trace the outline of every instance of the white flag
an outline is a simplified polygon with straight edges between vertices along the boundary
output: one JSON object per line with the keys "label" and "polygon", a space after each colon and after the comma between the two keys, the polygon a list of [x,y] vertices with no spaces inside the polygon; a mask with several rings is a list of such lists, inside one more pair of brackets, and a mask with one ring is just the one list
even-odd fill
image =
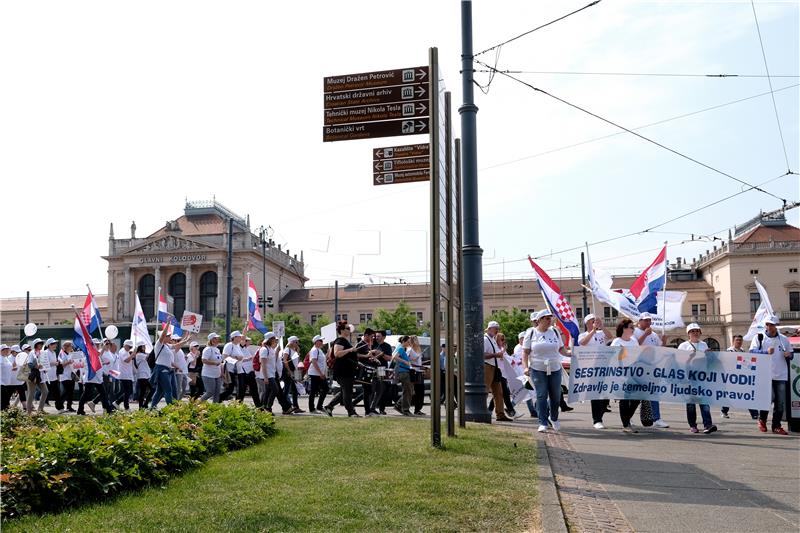
{"label": "white flag", "polygon": [[511,397],[512,404],[515,405],[534,397],[531,390],[525,388],[523,380],[519,380],[520,376],[525,377],[522,367],[518,365],[514,365],[510,356],[504,353],[503,358],[498,361],[502,376],[506,379]]}
{"label": "white flag", "polygon": [[622,293],[615,292],[611,289],[612,281],[611,275],[604,271],[593,268],[587,247],[587,274],[589,283],[589,287],[594,297],[602,302],[611,306],[623,315],[635,320],[639,317],[640,313],[634,302]]}
{"label": "white flag", "polygon": [[653,317],[652,324],[653,329],[659,329],[663,326],[665,330],[670,330],[684,327],[685,325],[682,319],[682,307],[687,294],[685,291],[657,291],[657,314]]}
{"label": "white flag", "polygon": [[755,284],[761,298],[761,302],[755,314],[750,327],[744,336],[744,340],[749,341],[753,339],[757,334],[757,333],[765,331],[765,320],[774,314],[773,309],[766,290],[759,282],[756,278],[755,280]]}
{"label": "white flag", "polygon": [[138,297],[138,293],[135,293],[135,310],[132,322],[131,331],[131,339],[135,351],[137,341],[145,341],[145,350],[148,354],[153,348],[152,340],[147,327],[147,321],[143,312],[140,301]]}

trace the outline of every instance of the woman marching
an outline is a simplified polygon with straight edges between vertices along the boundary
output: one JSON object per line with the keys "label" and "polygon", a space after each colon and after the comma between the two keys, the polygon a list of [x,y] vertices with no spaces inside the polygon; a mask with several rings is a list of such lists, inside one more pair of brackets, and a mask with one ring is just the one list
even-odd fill
{"label": "woman marching", "polygon": [[[690,361],[687,366],[691,367],[691,363],[694,358],[699,355],[703,355],[708,350],[708,346],[704,341],[700,340],[701,332],[700,326],[696,323],[690,323],[686,329],[689,339],[678,346],[678,350],[691,351]],[[717,431],[717,426],[713,424],[710,406],[707,404],[700,404],[700,411],[702,420],[704,427],[703,434],[709,434]],[[695,403],[686,403],[687,420],[691,433],[695,434],[699,432],[697,425],[697,407]]]}
{"label": "woman marching", "polygon": [[[58,356],[58,363],[61,368],[61,372],[58,376],[60,385],[62,389],[59,396],[56,400],[56,407],[60,413],[65,412],[75,412],[72,406],[73,402],[74,388],[73,369],[74,361],[72,356],[73,346],[73,342],[69,340],[63,341],[61,350]],[[66,410],[64,407],[66,402]]]}
{"label": "woman marching", "polygon": [[357,368],[357,358],[356,351],[358,347],[353,347],[349,340],[351,335],[350,326],[342,320],[336,327],[338,337],[333,344],[333,376],[341,388],[324,410],[328,416],[332,416],[332,412],[335,405],[341,402],[350,417],[360,418],[353,407],[353,389]]}
{"label": "woman marching", "polygon": [[523,361],[524,373],[531,377],[536,391],[537,401],[536,407],[539,420],[538,432],[546,432],[548,421],[548,397],[549,399],[549,420],[556,433],[561,428],[558,419],[561,396],[561,382],[562,376],[561,355],[568,356],[561,337],[551,326],[553,315],[549,309],[544,309],[536,315],[537,325],[529,330],[523,342]]}
{"label": "woman marching", "polygon": [[205,393],[200,397],[200,401],[205,401],[211,398],[214,403],[220,403],[220,399],[222,378],[222,365],[224,365],[223,357],[218,347],[221,337],[216,333],[211,332],[207,337],[208,343],[202,354],[202,362],[201,377]]}
{"label": "woman marching", "polygon": [[[607,338],[601,319],[597,318],[594,314],[587,314],[584,320],[585,331],[578,336],[578,344],[581,346],[606,346]],[[610,402],[608,399],[599,399],[595,400],[591,400],[591,410],[594,428],[600,430],[605,429],[603,422],[603,417]]]}
{"label": "woman marching", "polygon": [[[313,346],[309,353],[309,365],[308,374],[311,381],[309,393],[309,412],[313,413],[324,410],[324,400],[328,393],[326,353],[322,348],[323,342],[323,336],[317,335],[312,340]],[[315,408],[315,399],[318,394],[318,399]]]}
{"label": "woman marching", "polygon": [[[630,348],[635,348],[639,347],[639,343],[634,336],[636,326],[631,319],[626,318],[621,320],[616,327],[616,338],[611,342],[611,346],[616,346]],[[637,433],[631,423],[631,419],[640,403],[640,400],[632,400],[624,399],[619,401],[619,412],[624,432],[629,433]]]}
{"label": "woman marching", "polygon": [[294,377],[297,361],[299,361],[299,339],[295,336],[290,336],[282,354],[283,374],[282,376],[284,397],[288,404],[291,397],[292,408],[294,413],[303,413],[306,412],[299,407],[298,398],[298,392]]}
{"label": "woman marching", "polygon": [[278,339],[273,332],[269,332],[264,335],[263,348],[259,351],[259,355],[261,362],[261,371],[265,381],[265,397],[262,402],[262,407],[269,412],[272,412],[272,407],[276,398],[282,409],[282,414],[287,415],[291,415],[293,411],[291,406],[287,401],[282,391],[278,382],[279,378],[279,369],[283,368],[278,353]]}
{"label": "woman marching", "polygon": [[49,366],[49,361],[42,350],[44,346],[44,342],[41,338],[37,338],[33,342],[32,350],[27,356],[25,362],[31,369],[27,383],[27,394],[26,411],[28,415],[32,415],[33,411],[33,406],[36,389],[38,388],[40,392],[40,397],[38,409],[40,413],[44,413],[44,407],[48,394],[48,390],[47,383],[42,376],[47,375],[42,372],[45,365]]}
{"label": "woman marching", "polygon": [[148,362],[148,354],[146,350],[145,340],[137,340],[135,350],[135,356],[132,361],[134,368],[134,372],[137,382],[137,387],[138,393],[137,397],[140,410],[146,409],[153,392],[150,381],[152,372]]}
{"label": "woman marching", "polygon": [[414,415],[425,415],[423,411],[425,390],[424,385],[424,373],[422,357],[422,349],[417,336],[409,336],[409,342],[410,346],[407,350],[408,356],[416,376],[413,385],[413,395]]}

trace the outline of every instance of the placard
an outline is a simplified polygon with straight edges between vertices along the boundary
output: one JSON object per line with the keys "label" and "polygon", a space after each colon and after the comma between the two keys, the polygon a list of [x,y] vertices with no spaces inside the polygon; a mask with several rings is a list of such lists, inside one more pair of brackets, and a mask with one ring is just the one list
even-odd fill
{"label": "placard", "polygon": [[285,321],[272,321],[272,331],[276,337],[281,338],[285,336]]}
{"label": "placard", "polygon": [[199,333],[200,331],[203,319],[203,315],[202,315],[185,310],[182,316],[181,323],[181,329],[194,333]]}

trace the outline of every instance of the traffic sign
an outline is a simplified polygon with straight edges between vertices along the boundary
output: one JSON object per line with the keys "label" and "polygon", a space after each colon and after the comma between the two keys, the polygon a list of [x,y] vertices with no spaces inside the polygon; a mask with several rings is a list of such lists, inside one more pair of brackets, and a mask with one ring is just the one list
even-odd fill
{"label": "traffic sign", "polygon": [[419,117],[428,116],[428,110],[427,99],[424,101],[415,101],[400,103],[383,104],[333,109],[325,111],[324,125],[345,124],[378,121],[402,118]]}
{"label": "traffic sign", "polygon": [[427,100],[429,95],[429,87],[427,82],[419,84],[411,84],[400,86],[347,91],[324,94],[324,109],[382,104],[414,100]]}
{"label": "traffic sign", "polygon": [[377,148],[373,150],[373,160],[401,158],[425,156],[429,155],[430,144],[427,143],[423,144],[404,145],[398,146]]}
{"label": "traffic sign", "polygon": [[380,173],[378,172],[374,173],[373,185],[380,185],[426,181],[430,181],[430,169],[428,168],[404,171]]}
{"label": "traffic sign", "polygon": [[413,83],[420,83],[428,81],[428,66],[418,67],[372,72],[334,76],[324,78],[324,92],[344,91],[380,87],[395,86]]}
{"label": "traffic sign", "polygon": [[337,125],[323,126],[323,142],[365,139],[371,138],[429,133],[429,121],[428,117],[404,120],[391,120],[379,122],[371,122]]}

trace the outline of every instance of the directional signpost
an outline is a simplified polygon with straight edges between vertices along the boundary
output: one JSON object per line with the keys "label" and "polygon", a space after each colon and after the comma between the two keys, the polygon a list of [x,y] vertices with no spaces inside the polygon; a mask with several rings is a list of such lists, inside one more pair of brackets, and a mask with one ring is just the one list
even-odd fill
{"label": "directional signpost", "polygon": [[429,144],[418,144],[379,148],[373,150],[373,185],[379,185],[425,181],[430,181],[430,167]]}
{"label": "directional signpost", "polygon": [[429,66],[335,76],[324,77],[324,113],[323,142],[327,142],[420,134],[429,134]]}

